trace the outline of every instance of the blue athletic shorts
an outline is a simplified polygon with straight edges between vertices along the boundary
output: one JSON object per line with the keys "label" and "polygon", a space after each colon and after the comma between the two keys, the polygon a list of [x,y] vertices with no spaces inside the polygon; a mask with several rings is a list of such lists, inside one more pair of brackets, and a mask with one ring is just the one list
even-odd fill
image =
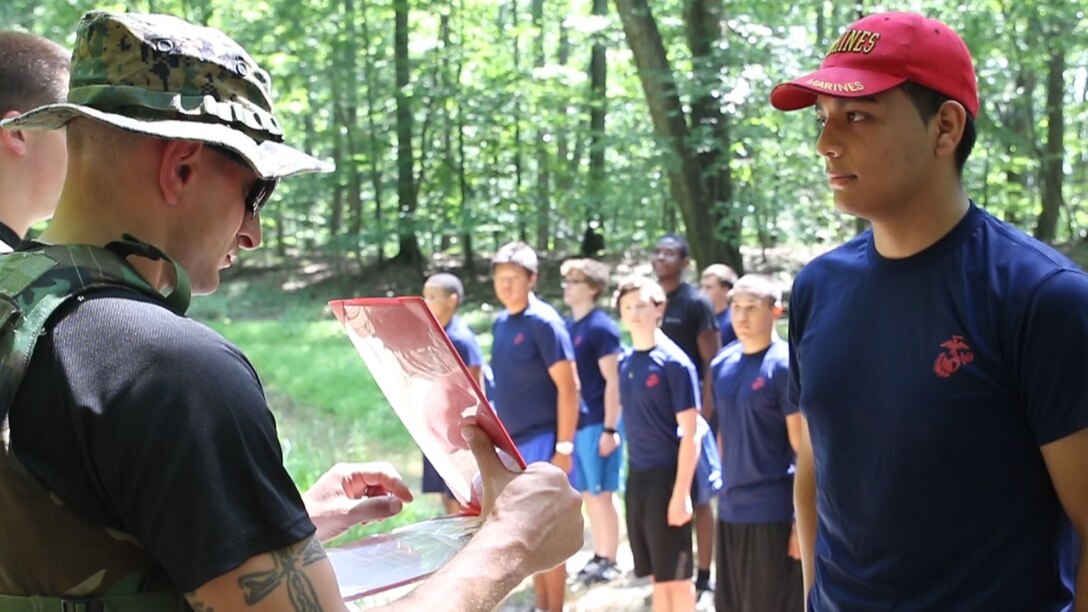
{"label": "blue athletic shorts", "polygon": [[527,464],[540,461],[549,462],[555,453],[556,436],[556,432],[552,431],[544,431],[513,439],[515,444]]}
{"label": "blue athletic shorts", "polygon": [[578,491],[594,495],[604,492],[614,492],[619,490],[623,452],[622,444],[607,457],[601,457],[599,453],[599,442],[603,429],[603,424],[585,426],[577,430],[574,439],[575,448],[571,478],[572,486]]}

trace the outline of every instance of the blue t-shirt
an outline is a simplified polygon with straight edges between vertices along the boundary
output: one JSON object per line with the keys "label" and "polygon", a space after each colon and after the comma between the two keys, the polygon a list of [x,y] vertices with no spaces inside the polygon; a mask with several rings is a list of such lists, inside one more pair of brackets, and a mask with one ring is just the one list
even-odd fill
{"label": "blue t-shirt", "polygon": [[1072,601],[1057,570],[1061,510],[1039,447],[1088,427],[1088,278],[1062,255],[972,205],[966,217],[947,235],[917,255],[897,260],[883,259],[875,250],[871,231],[816,259],[798,274],[790,307],[791,397],[799,403],[808,423],[815,460],[818,517],[815,583],[810,594],[810,610],[1062,610]]}
{"label": "blue t-shirt", "polygon": [[518,439],[556,429],[558,391],[548,371],[555,364],[561,361],[574,361],[574,352],[566,328],[559,314],[548,304],[532,296],[527,309],[513,315],[504,310],[494,321],[491,367],[494,375],[494,388],[493,401],[497,414],[513,438]]}
{"label": "blue t-shirt", "polygon": [[676,466],[679,447],[678,425],[676,414],[692,408],[700,409],[700,395],[694,365],[684,352],[669,339],[665,338],[656,346],[648,351],[627,350],[620,361],[620,395],[631,469],[644,470]]}
{"label": "blue t-shirt", "polygon": [[731,307],[727,307],[726,309],[716,315],[721,338],[721,346],[725,347],[737,339],[736,334],[731,322]]}
{"label": "blue t-shirt", "polygon": [[791,521],[793,516],[793,476],[796,456],[789,441],[785,418],[799,410],[788,398],[789,374],[788,343],[776,337],[767,349],[753,354],[745,354],[740,342],[722,350],[710,364],[715,410],[724,453],[722,461],[724,487],[719,495],[719,521],[732,523],[777,523]]}
{"label": "blue t-shirt", "polygon": [[482,353],[474,333],[458,316],[454,315],[444,329],[455,349],[467,367],[482,366],[483,362]]}
{"label": "blue t-shirt", "polygon": [[591,312],[578,321],[568,316],[565,323],[573,344],[580,385],[580,391],[582,402],[578,423],[578,429],[592,425],[598,425],[604,422],[604,399],[606,382],[600,371],[599,360],[604,357],[621,352],[620,337],[617,325],[605,312],[595,307]]}

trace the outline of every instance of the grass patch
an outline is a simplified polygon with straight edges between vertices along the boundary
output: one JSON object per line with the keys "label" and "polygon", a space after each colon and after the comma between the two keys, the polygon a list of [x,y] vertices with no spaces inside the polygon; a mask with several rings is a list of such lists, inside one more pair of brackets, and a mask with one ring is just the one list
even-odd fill
{"label": "grass patch", "polygon": [[383,522],[353,529],[340,539],[353,539],[439,515],[442,507],[433,496],[419,497],[422,464],[420,452],[332,315],[322,309],[320,319],[314,320],[299,315],[303,310],[295,309],[281,320],[212,320],[206,322],[240,348],[249,358],[264,384],[270,407],[276,418],[286,467],[301,491],[309,488],[317,478],[336,462],[386,461],[394,465],[417,496],[417,501],[406,506],[400,515]]}

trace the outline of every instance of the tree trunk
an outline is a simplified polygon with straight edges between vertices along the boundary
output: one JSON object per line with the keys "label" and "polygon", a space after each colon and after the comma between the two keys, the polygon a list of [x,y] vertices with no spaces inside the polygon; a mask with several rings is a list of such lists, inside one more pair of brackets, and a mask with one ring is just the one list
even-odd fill
{"label": "tree trunk", "polygon": [[[547,144],[549,128],[545,121],[537,121],[537,126],[534,145],[535,151],[537,176],[536,193],[536,249],[542,253],[550,251],[550,177]],[[537,33],[534,51],[534,66],[541,69],[545,64],[545,31],[543,20],[544,0],[532,0],[531,17]]]}
{"label": "tree trunk", "polygon": [[382,212],[384,199],[384,180],[382,158],[382,143],[384,139],[384,131],[376,124],[379,112],[376,97],[377,85],[375,81],[376,67],[370,51],[369,42],[371,40],[368,15],[364,3],[362,26],[362,40],[367,42],[364,45],[364,71],[367,111],[369,177],[374,199],[374,245],[376,252],[376,260],[379,266],[383,266],[385,259],[384,245],[385,241],[385,230]]}
{"label": "tree trunk", "polygon": [[[463,254],[463,270],[467,278],[476,270],[475,259],[471,203],[471,190],[465,168],[465,135],[464,108],[462,104],[462,96],[458,93],[457,100],[457,126],[458,144],[457,167],[460,207]],[[464,21],[465,17],[463,1],[458,4],[459,36],[459,51],[455,74],[453,82],[459,85],[463,66],[464,48]]]}
{"label": "tree trunk", "polygon": [[702,175],[702,167],[688,146],[690,134],[672,71],[654,18],[647,0],[614,0],[631,50],[647,101],[655,133],[661,145],[666,147],[675,159],[667,163],[671,197],[683,219],[689,244],[696,262],[701,268],[717,259],[731,265],[736,263],[718,255],[713,236],[715,225],[710,213],[710,199]]}
{"label": "tree trunk", "polygon": [[[521,128],[521,95],[515,92],[512,116],[514,124],[514,160],[515,182],[514,206],[516,211],[518,240],[527,241],[527,232],[525,208],[522,201],[522,180],[523,158]],[[515,33],[512,38],[513,50],[513,70],[518,80],[522,79],[520,61],[520,45],[519,0],[510,0],[512,29]]]}
{"label": "tree trunk", "polygon": [[424,263],[414,225],[417,204],[416,197],[412,135],[413,125],[412,98],[409,91],[410,79],[410,69],[408,51],[408,0],[394,0],[395,22],[396,117],[398,142],[397,155],[399,216],[397,224],[399,251],[394,260],[407,265],[422,273]]}
{"label": "tree trunk", "polygon": [[1050,243],[1055,240],[1060,211],[1064,206],[1063,190],[1064,132],[1064,75],[1066,63],[1065,48],[1058,43],[1051,54],[1048,64],[1046,110],[1048,119],[1047,140],[1044,146],[1041,168],[1042,177],[1041,184],[1042,210],[1038,218],[1034,237]]}
{"label": "tree trunk", "polygon": [[710,93],[721,88],[720,73],[724,65],[723,57],[715,52],[722,44],[722,0],[687,0],[684,16],[688,45],[692,53],[695,70],[696,90],[702,93],[693,97],[691,104],[691,125],[697,137],[703,140],[694,159],[698,166],[705,185],[706,198],[704,202],[708,223],[694,227],[687,225],[687,235],[700,234],[699,241],[704,246],[700,257],[696,253],[696,260],[701,267],[713,262],[724,262],[743,275],[743,261],[739,250],[743,209],[733,205],[733,188],[730,164],[731,150],[728,118],[720,111],[720,101]]}
{"label": "tree trunk", "polygon": [[[607,54],[603,34],[599,34],[595,37],[591,52],[591,59],[589,69],[590,82],[589,109],[589,159],[587,189],[590,205],[586,208],[585,224],[581,249],[582,255],[591,256],[604,249],[604,241],[601,229],[601,216],[595,212],[604,201],[606,190],[606,155],[605,134],[607,110]],[[592,15],[604,17],[608,15],[608,0],[593,0]]]}

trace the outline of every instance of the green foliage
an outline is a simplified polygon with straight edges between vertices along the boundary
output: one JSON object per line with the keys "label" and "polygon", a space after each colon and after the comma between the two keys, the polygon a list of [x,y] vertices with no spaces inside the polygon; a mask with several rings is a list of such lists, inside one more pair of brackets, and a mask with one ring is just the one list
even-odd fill
{"label": "green foliage", "polygon": [[[412,102],[418,209],[411,220],[398,213],[392,0],[261,0],[243,3],[212,0],[7,0],[0,4],[0,21],[7,27],[30,29],[70,45],[77,16],[91,8],[168,12],[223,29],[243,43],[273,75],[278,104],[289,139],[338,164],[335,174],[287,180],[265,214],[265,240],[278,260],[332,256],[354,264],[353,272],[396,253],[398,224],[414,232],[426,255],[467,256],[465,236],[472,236],[474,251],[486,251],[507,240],[546,233],[545,249],[574,252],[589,219],[603,227],[609,252],[642,248],[678,222],[665,170],[676,161],[654,134],[641,85],[613,3],[607,16],[592,16],[592,0],[548,0],[534,21],[531,0],[437,0],[409,3],[409,56],[412,79],[404,94]],[[705,57],[693,57],[687,37],[690,0],[656,0],[651,3],[683,105],[708,97],[718,102],[727,119],[730,143],[719,164],[728,164],[734,182],[731,198],[705,204],[717,212],[720,239],[738,222],[744,244],[836,242],[852,235],[855,223],[832,210],[813,144],[818,131],[807,114],[772,111],[766,96],[775,83],[815,68],[831,39],[857,15],[858,5],[814,0],[784,6],[747,0],[722,5],[722,42]],[[1044,147],[1049,123],[1045,86],[1050,57],[1065,54],[1063,192],[1058,238],[1065,241],[1088,234],[1088,145],[1088,38],[1083,3],[1067,0],[969,0],[913,0],[905,3],[865,5],[865,10],[920,10],[945,20],[962,32],[976,59],[983,108],[978,121],[980,138],[964,176],[970,193],[979,203],[1031,231],[1040,212]],[[606,128],[600,146],[605,152],[605,185],[591,189],[589,173],[589,52],[597,41],[607,48]],[[696,151],[711,151],[722,144],[706,125],[692,125],[688,144]]]}

